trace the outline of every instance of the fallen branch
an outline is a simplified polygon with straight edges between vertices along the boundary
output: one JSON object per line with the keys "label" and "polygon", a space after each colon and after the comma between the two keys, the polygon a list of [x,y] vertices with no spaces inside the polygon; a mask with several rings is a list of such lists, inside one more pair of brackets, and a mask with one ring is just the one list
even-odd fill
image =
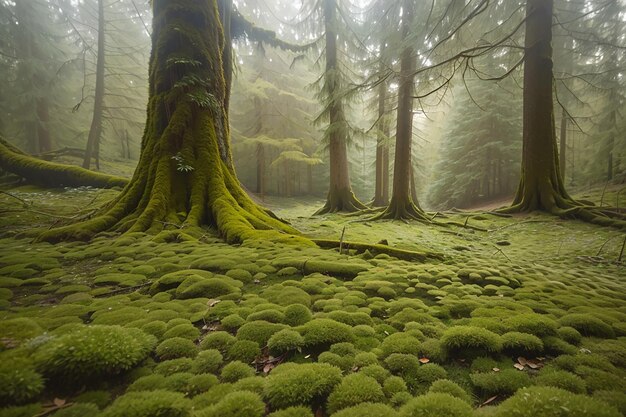
{"label": "fallen branch", "polygon": [[[343,242],[343,247],[348,250],[352,249],[359,253],[369,251],[374,254],[387,254],[396,258],[408,261],[418,261],[422,262],[428,259],[444,260],[443,254],[432,252],[420,252],[394,248],[385,245],[377,244],[371,244],[356,242]],[[330,249],[339,248],[340,242],[335,240],[319,239],[312,239],[312,241],[320,247],[326,249]]]}
{"label": "fallen branch", "polygon": [[45,161],[36,158],[26,154],[0,137],[0,169],[4,171],[12,173],[32,183],[44,186],[53,187],[60,187],[65,186],[72,187],[89,186],[101,188],[123,187],[128,183],[128,179],[90,171],[80,167]]}

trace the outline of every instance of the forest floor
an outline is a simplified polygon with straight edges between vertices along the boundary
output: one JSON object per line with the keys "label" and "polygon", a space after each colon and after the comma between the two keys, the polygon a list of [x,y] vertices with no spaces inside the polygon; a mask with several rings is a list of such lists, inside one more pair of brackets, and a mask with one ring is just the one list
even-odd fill
{"label": "forest floor", "polygon": [[[468,227],[387,221],[371,222],[365,217],[337,215],[310,217],[323,201],[271,198],[265,204],[309,237],[339,239],[345,227],[344,240],[372,243],[387,239],[389,246],[433,254],[421,262],[399,260],[388,255],[285,246],[270,242],[252,242],[238,246],[227,245],[210,231],[199,241],[164,243],[142,234],[102,235],[89,242],[34,243],[28,234],[35,228],[49,228],[91,212],[119,191],[83,188],[51,190],[22,186],[0,193],[0,401],[0,416],[167,416],[260,416],[285,408],[277,417],[338,416],[618,416],[626,414],[626,275],[623,232],[541,214],[500,217],[487,213],[448,212],[435,218],[440,223],[455,222]],[[623,185],[584,191],[584,199],[614,204]]]}

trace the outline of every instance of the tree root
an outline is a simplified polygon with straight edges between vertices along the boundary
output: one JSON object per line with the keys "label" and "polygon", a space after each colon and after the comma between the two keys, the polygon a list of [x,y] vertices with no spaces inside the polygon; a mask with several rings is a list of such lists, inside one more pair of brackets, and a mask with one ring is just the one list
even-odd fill
{"label": "tree root", "polygon": [[28,182],[49,187],[60,187],[65,186],[72,187],[89,186],[101,188],[123,187],[128,183],[127,179],[108,175],[87,170],[80,167],[61,164],[40,160],[26,154],[0,137],[0,168],[4,171],[12,173],[27,180]]}
{"label": "tree root", "polygon": [[380,220],[414,220],[428,224],[432,223],[431,220],[425,212],[411,200],[404,202],[398,202],[396,199],[392,198],[391,202],[387,208],[381,213],[367,220],[375,221]]}
{"label": "tree root", "polygon": [[349,189],[341,191],[330,191],[328,195],[327,200],[324,206],[314,213],[314,215],[321,215],[342,212],[353,213],[368,209],[369,208],[355,197],[354,193]]}

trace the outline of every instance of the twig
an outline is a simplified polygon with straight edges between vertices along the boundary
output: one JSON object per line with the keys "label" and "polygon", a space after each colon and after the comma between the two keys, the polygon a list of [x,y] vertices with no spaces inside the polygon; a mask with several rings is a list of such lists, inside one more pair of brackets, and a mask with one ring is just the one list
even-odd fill
{"label": "twig", "polygon": [[612,240],[618,236],[614,236],[612,237],[611,237],[602,244],[599,249],[596,255],[596,256],[600,256],[601,252],[607,243]]}
{"label": "twig", "polygon": [[138,285],[130,287],[122,288],[115,290],[110,291],[106,293],[95,295],[94,297],[98,298],[99,297],[103,297],[116,294],[143,288],[153,283],[153,281],[148,281],[148,282]]}
{"label": "twig", "polygon": [[494,245],[495,248],[497,252],[500,252],[509,262],[513,263],[513,261],[498,247]]}
{"label": "twig", "polygon": [[23,203],[24,207],[26,207],[32,204],[21,198],[11,193],[4,191],[0,190],[0,193],[4,194],[15,199]]}
{"label": "twig", "polygon": [[620,252],[620,254],[618,258],[618,263],[621,263],[624,252],[624,251],[626,244],[626,237],[625,235],[624,239]]}
{"label": "twig", "polygon": [[346,227],[344,225],[340,239],[339,246],[339,254],[342,254],[343,248],[343,241]]}
{"label": "twig", "polygon": [[601,207],[603,206],[603,202],[607,186],[608,186],[609,181],[607,180],[603,189],[601,197],[600,204],[599,206]]}

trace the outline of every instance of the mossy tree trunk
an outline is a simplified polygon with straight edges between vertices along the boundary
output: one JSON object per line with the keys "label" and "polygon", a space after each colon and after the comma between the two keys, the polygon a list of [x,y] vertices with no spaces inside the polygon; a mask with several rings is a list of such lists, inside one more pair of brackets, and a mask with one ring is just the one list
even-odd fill
{"label": "mossy tree trunk", "polygon": [[255,204],[243,190],[235,174],[230,153],[228,111],[230,40],[225,34],[224,17],[220,18],[220,10],[228,12],[229,6],[216,0],[153,0],[153,13],[152,51],[149,70],[149,98],[146,127],[142,141],[140,159],[132,180],[117,198],[95,217],[85,222],[50,231],[40,237],[45,240],[74,239],[86,239],[103,230],[157,233],[170,228],[166,235],[179,238],[185,234],[199,235],[204,232],[199,226],[212,225],[228,242],[235,243],[250,239],[265,238],[313,243],[295,236],[297,232],[266,210]]}
{"label": "mossy tree trunk", "polygon": [[413,88],[416,66],[416,58],[415,47],[408,41],[411,26],[415,12],[414,0],[404,0],[402,8],[403,12],[402,19],[402,41],[403,47],[400,58],[400,68],[397,113],[396,142],[395,150],[393,184],[391,201],[385,210],[374,219],[412,219],[422,221],[430,221],[412,196],[411,190],[412,176],[411,154],[413,117]]}
{"label": "mossy tree trunk", "polygon": [[99,157],[100,141],[101,139],[103,118],[105,85],[105,33],[104,0],[98,0],[98,46],[96,66],[96,80],[94,104],[93,115],[86,148],[85,155],[82,166],[86,169],[90,168],[92,158],[95,158],[96,169],[100,170]]}
{"label": "mossy tree trunk", "polygon": [[347,154],[347,142],[348,128],[341,93],[342,86],[338,59],[337,36],[337,5],[336,0],[324,0],[325,42],[326,46],[325,57],[326,61],[325,74],[325,90],[329,99],[328,112],[329,124],[328,131],[330,167],[330,184],[326,204],[315,214],[322,214],[338,212],[353,212],[367,208],[355,196],[351,187]]}
{"label": "mossy tree trunk", "polygon": [[565,217],[578,218],[591,222],[622,227],[626,226],[626,222],[614,220],[608,217],[621,217],[618,213],[602,212],[571,199],[564,186],[559,164],[554,115],[553,92],[552,30],[553,0],[527,0],[526,13],[523,103],[523,147],[521,180],[512,206],[501,211],[509,213],[539,210]]}

